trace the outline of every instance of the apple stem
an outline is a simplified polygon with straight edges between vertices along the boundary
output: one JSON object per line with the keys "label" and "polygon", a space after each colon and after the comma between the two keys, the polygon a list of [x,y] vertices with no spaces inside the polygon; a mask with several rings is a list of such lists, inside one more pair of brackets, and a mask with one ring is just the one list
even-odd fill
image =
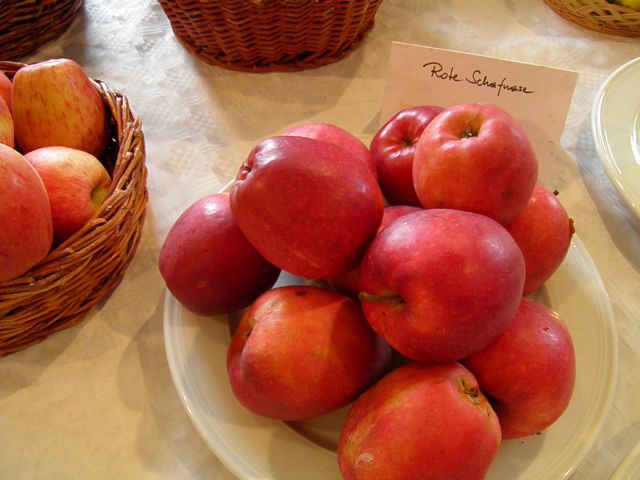
{"label": "apple stem", "polygon": [[414,145],[414,139],[407,137],[403,137],[402,140],[402,145],[405,149]]}
{"label": "apple stem", "polygon": [[462,136],[459,138],[471,138],[477,136],[475,132],[470,128],[466,128],[463,132]]}
{"label": "apple stem", "polygon": [[385,303],[389,305],[389,306],[403,308],[405,307],[406,303],[400,296],[394,293],[389,294],[385,295],[375,295],[362,292],[359,295],[359,300],[361,301],[374,302]]}

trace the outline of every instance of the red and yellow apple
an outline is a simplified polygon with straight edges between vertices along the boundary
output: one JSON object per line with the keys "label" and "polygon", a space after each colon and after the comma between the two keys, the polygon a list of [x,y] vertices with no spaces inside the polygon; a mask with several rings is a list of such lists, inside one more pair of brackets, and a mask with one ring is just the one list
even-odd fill
{"label": "red and yellow apple", "polygon": [[0,281],[10,280],[25,273],[43,259],[48,253],[52,245],[53,234],[51,208],[45,187],[39,175],[23,155],[4,144],[0,144],[0,213]]}
{"label": "red and yellow apple", "polygon": [[537,181],[538,167],[536,153],[525,129],[508,112],[493,104],[465,103],[449,107],[428,124],[421,135],[416,148],[413,165],[413,182],[418,197],[425,208],[447,208],[464,210],[486,215],[504,225],[512,221],[525,206]]}
{"label": "red and yellow apple", "polygon": [[13,148],[14,146],[14,126],[12,117],[11,112],[5,101],[0,97],[0,143]]}
{"label": "red and yellow apple", "polygon": [[97,157],[101,155],[106,145],[108,137],[106,110],[102,98],[80,65],[72,60],[63,58],[43,61],[22,67],[16,73],[13,80],[12,97],[12,110],[15,130],[16,144],[24,152],[47,146],[63,146],[85,151]]}
{"label": "red and yellow apple", "polygon": [[24,155],[38,173],[43,182],[48,194],[53,222],[54,245],[60,244],[84,226],[95,214],[106,198],[110,182],[109,174],[101,162],[94,156],[86,152],[72,148],[57,146],[37,148]]}
{"label": "red and yellow apple", "polygon": [[0,71],[0,96],[6,103],[10,110],[11,109],[12,89],[12,83],[8,76],[2,71]]}
{"label": "red and yellow apple", "polygon": [[357,302],[333,291],[311,286],[285,286],[269,290],[259,297],[244,313],[229,345],[227,363],[230,384],[236,398],[250,411],[268,418],[291,421],[306,420],[324,415],[346,406],[383,374],[390,357],[390,349],[370,328]]}
{"label": "red and yellow apple", "polygon": [[378,178],[382,192],[388,202],[393,204],[421,206],[413,185],[413,160],[418,140],[424,129],[436,115],[443,111],[443,107],[426,105],[407,108],[400,111],[387,121],[378,131],[372,140],[370,146],[371,157],[378,173]]}
{"label": "red and yellow apple", "polygon": [[159,269],[168,288],[178,301],[189,310],[200,315],[213,315],[227,313],[244,308],[275,283],[280,271],[264,259],[247,240],[232,217],[228,194],[213,194],[205,196],[188,207],[173,224],[162,245],[159,256]]}
{"label": "red and yellow apple", "polygon": [[364,164],[341,148],[327,142],[296,136],[277,136],[264,139],[253,149],[240,169],[230,193],[231,210],[240,228],[257,250],[269,261],[280,268],[298,276],[317,279],[325,279],[340,275],[355,266],[378,229],[383,215],[383,198],[375,178]]}
{"label": "red and yellow apple", "polygon": [[506,227],[522,251],[525,262],[525,281],[523,295],[528,295],[538,289],[553,275],[564,259],[569,249],[574,231],[573,222],[555,194],[538,183],[525,207],[520,214]]}
{"label": "red and yellow apple", "polygon": [[500,421],[503,438],[508,439],[519,438],[540,433],[556,422],[569,405],[574,389],[576,365],[574,348],[570,333],[557,314],[547,307],[530,299],[523,298],[516,314],[507,330],[486,347],[465,359],[463,363],[474,373],[482,390],[490,399]]}
{"label": "red and yellow apple", "polygon": [[388,374],[358,398],[348,413],[342,429],[338,445],[338,463],[344,480],[483,480],[497,453],[501,442],[501,432],[496,414],[482,393],[474,376],[459,363],[432,365],[411,363],[400,367]]}
{"label": "red and yellow apple", "polygon": [[360,298],[365,315],[375,331],[404,356],[417,361],[440,363],[459,360],[484,347],[507,328],[517,309],[523,288],[525,269],[522,253],[513,239],[503,226],[486,216],[466,211],[446,209],[429,209],[406,215],[392,223],[377,235],[366,252],[360,267]]}

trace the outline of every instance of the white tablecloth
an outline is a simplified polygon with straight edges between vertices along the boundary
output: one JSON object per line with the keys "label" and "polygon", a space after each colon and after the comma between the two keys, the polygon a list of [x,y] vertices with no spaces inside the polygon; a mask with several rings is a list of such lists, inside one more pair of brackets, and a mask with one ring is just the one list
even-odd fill
{"label": "white tablecloth", "polygon": [[300,122],[323,121],[335,123],[358,135],[372,136],[378,126],[391,41],[401,41],[562,68],[580,72],[561,144],[569,154],[557,180],[564,204],[575,222],[577,231],[600,272],[609,295],[619,337],[619,377],[610,414],[589,455],[575,473],[575,480],[600,480],[608,477],[624,455],[640,440],[640,329],[640,220],[634,217],[610,182],[596,154],[590,128],[591,107],[598,87],[615,68],[640,54],[640,41],[596,33],[565,21],[539,0],[433,0],[429,1],[385,0],[377,14],[375,27],[355,53],[332,65],[296,73],[247,74],[216,68],[197,60],[178,44],[159,5],[154,0],[87,0],[78,18],[64,35],[23,60],[30,62],[53,57],[69,57],[80,63],[91,77],[98,78],[127,95],[135,110],[141,115],[147,143],[149,206],[141,246],[121,285],[106,302],[79,325],[59,333],[33,348],[0,359],[0,479],[233,479],[200,438],[178,398],[170,376],[164,349],[162,324],[164,284],[157,268],[158,251],[171,225],[187,206],[207,192],[215,192],[232,178],[247,152],[257,141]]}

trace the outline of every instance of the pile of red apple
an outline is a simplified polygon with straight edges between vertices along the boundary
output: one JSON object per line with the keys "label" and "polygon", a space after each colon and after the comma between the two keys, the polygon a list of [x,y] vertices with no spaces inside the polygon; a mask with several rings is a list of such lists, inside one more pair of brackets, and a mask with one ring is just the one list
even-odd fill
{"label": "pile of red apple", "polygon": [[111,181],[107,168],[99,159],[108,144],[108,119],[102,98],[82,68],[71,59],[52,59],[21,67],[11,79],[0,70],[0,203],[0,281],[7,281],[23,275],[45,258],[50,251],[80,230],[95,213],[106,198]]}
{"label": "pile of red apple", "polygon": [[[560,417],[572,397],[575,375],[575,356],[570,334],[555,312],[529,296],[548,280],[566,256],[573,232],[572,222],[556,196],[538,182],[538,162],[527,133],[515,119],[496,105],[469,103],[444,108],[424,106],[402,110],[377,132],[369,148],[349,132],[332,124],[304,124],[259,142],[242,165],[229,194],[210,194],[189,207],[174,224],[162,247],[158,264],[169,290],[188,309],[203,316],[243,311],[228,348],[227,369],[232,392],[248,410],[265,417],[287,421],[307,420],[350,406],[342,428],[336,456],[344,479],[484,479],[503,439],[519,438],[543,431]],[[299,285],[273,286],[282,270],[306,280]]]}

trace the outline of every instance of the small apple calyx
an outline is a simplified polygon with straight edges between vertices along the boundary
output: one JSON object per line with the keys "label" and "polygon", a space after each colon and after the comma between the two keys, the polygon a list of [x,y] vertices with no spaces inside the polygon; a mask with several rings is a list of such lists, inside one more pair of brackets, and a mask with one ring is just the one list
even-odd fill
{"label": "small apple calyx", "polygon": [[378,295],[362,292],[359,293],[359,301],[372,302],[383,303],[389,306],[394,308],[403,309],[406,307],[406,303],[402,297],[395,292],[391,291],[387,291],[383,293]]}
{"label": "small apple calyx", "polygon": [[474,404],[480,404],[480,392],[477,385],[470,383],[466,378],[462,377],[458,379],[458,386],[460,393],[464,395]]}
{"label": "small apple calyx", "polygon": [[252,168],[251,164],[247,161],[243,162],[239,169],[236,179],[236,181],[241,181],[245,180],[249,173],[251,172]]}

